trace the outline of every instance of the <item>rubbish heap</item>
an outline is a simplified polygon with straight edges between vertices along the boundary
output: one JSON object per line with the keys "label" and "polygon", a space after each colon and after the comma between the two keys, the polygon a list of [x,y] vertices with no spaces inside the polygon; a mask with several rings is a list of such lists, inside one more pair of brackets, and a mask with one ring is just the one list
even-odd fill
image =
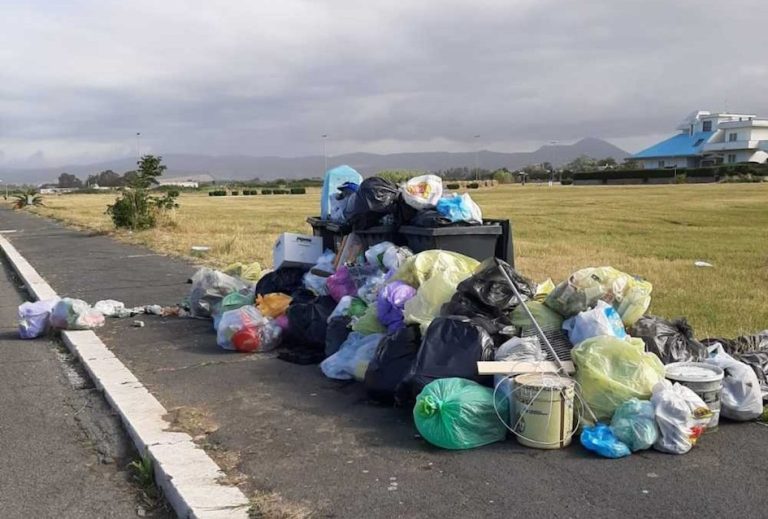
{"label": "rubbish heap", "polygon": [[[504,257],[512,236],[486,231],[488,222],[469,195],[445,195],[440,177],[430,175],[414,178],[400,186],[378,177],[363,179],[351,168],[344,166],[329,171],[321,194],[321,217],[310,219],[316,236],[282,233],[274,247],[274,270],[239,265],[228,274],[203,267],[192,278],[187,310],[191,317],[212,319],[219,347],[240,352],[276,352],[278,359],[299,364],[317,364],[327,378],[363,383],[371,400],[412,408],[415,426],[425,441],[445,449],[474,448],[514,436],[524,446],[547,449],[567,447],[576,436],[586,449],[613,459],[652,447],[662,452],[684,454],[700,441],[703,433],[716,430],[720,416],[740,422],[759,418],[768,392],[768,330],[747,338],[698,340],[684,318],[671,321],[648,314],[653,286],[647,281],[608,266],[579,269],[561,283],[534,283],[513,269],[514,257]],[[19,309],[21,337],[36,337],[48,328],[75,329],[101,326],[104,316],[136,312],[103,301],[94,306],[68,299],[25,304]],[[460,231],[461,240],[443,242],[441,249],[418,250],[406,236],[415,226],[425,230],[411,236],[439,236],[437,230]]]}

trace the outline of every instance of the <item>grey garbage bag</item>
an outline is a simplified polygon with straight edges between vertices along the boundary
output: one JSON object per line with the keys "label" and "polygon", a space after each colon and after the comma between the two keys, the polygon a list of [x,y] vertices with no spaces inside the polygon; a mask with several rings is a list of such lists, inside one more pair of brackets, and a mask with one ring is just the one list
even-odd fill
{"label": "grey garbage bag", "polygon": [[251,286],[239,279],[209,268],[201,268],[191,277],[192,287],[189,297],[190,309],[192,317],[205,318],[211,317],[214,307],[228,294],[241,291]]}

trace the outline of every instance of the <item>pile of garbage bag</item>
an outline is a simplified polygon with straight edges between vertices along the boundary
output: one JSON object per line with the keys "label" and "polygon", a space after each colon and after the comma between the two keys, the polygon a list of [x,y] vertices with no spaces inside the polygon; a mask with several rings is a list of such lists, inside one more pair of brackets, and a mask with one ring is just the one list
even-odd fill
{"label": "pile of garbage bag", "polygon": [[[23,304],[19,309],[19,334],[30,339],[55,330],[92,329],[103,325],[106,317],[125,317],[142,313],[211,319],[219,348],[242,353],[275,352],[280,360],[300,364],[315,364],[328,379],[361,382],[371,400],[411,408],[415,427],[426,442],[444,449],[467,449],[505,440],[510,432],[526,446],[535,446],[534,429],[561,421],[560,440],[546,448],[563,448],[573,435],[587,449],[602,457],[619,458],[647,448],[680,455],[690,451],[712,427],[718,412],[730,420],[749,421],[761,416],[768,393],[768,330],[745,337],[698,339],[684,318],[668,319],[650,314],[652,287],[650,281],[608,266],[582,268],[558,284],[549,279],[537,284],[497,257],[480,261],[452,251],[428,250],[415,254],[402,244],[379,240],[370,244],[350,233],[338,252],[327,250],[302,267],[293,266],[269,270],[258,264],[234,264],[224,271],[202,268],[193,275],[186,308],[166,308],[155,305],[128,309],[120,301],[104,300],[92,306],[81,300],[67,298]],[[425,174],[399,185],[379,177],[364,179],[349,167],[332,169],[333,185],[323,186],[322,218],[345,223],[353,231],[389,223],[434,226],[483,224],[481,210],[468,195],[445,194],[439,177]],[[525,380],[514,378],[553,372],[571,389],[559,392],[560,405],[545,402],[534,411],[531,406],[543,392],[555,394],[554,386],[543,384],[526,405],[514,396]],[[671,380],[668,370],[679,363],[717,367],[723,382],[713,379],[715,398],[693,382]],[[497,364],[494,375],[480,375],[478,362]],[[549,414],[537,426],[527,413]],[[572,370],[558,364],[551,361],[572,361]]]}

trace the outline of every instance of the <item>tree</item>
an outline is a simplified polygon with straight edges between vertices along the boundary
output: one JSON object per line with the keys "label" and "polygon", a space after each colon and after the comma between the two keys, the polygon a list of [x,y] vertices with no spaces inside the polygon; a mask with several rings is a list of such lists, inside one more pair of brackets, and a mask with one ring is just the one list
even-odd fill
{"label": "tree", "polygon": [[564,166],[563,168],[575,173],[595,171],[597,168],[598,164],[596,160],[592,158],[585,155],[581,155],[569,163]]}
{"label": "tree", "polygon": [[506,184],[514,182],[514,177],[512,173],[507,170],[507,168],[502,168],[494,171],[491,178],[500,184]]}
{"label": "tree", "polygon": [[608,169],[612,169],[616,167],[618,165],[616,161],[613,157],[606,157],[608,158],[601,159],[597,162],[597,166],[605,168]]}
{"label": "tree", "polygon": [[79,188],[83,187],[82,181],[73,174],[65,173],[61,173],[58,178],[58,187],[63,188]]}
{"label": "tree", "polygon": [[161,162],[163,157],[150,155],[144,155],[138,163],[139,170],[129,177],[127,172],[123,178],[129,180],[128,187],[124,188],[115,203],[107,206],[107,214],[110,215],[116,227],[122,227],[137,230],[147,229],[155,226],[158,214],[179,207],[175,201],[180,192],[173,190],[168,192],[162,197],[152,197],[147,191],[151,186],[158,183],[157,177],[161,176],[166,167]]}
{"label": "tree", "polygon": [[137,164],[139,165],[137,176],[129,186],[135,189],[148,189],[154,185],[158,184],[157,178],[168,168],[161,164],[162,160],[162,156],[144,155]]}
{"label": "tree", "polygon": [[628,157],[622,163],[619,167],[623,170],[634,170],[641,169],[641,165],[639,161]]}
{"label": "tree", "polygon": [[14,195],[15,200],[13,204],[14,209],[21,209],[25,207],[32,206],[44,206],[42,198],[37,190],[33,188],[34,189],[28,189],[19,194]]}

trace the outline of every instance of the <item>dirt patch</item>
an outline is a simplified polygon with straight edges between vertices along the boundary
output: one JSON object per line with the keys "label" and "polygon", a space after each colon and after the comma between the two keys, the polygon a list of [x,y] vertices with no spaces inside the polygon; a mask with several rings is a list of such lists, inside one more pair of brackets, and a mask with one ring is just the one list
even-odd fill
{"label": "dirt patch", "polygon": [[260,492],[251,498],[251,506],[249,509],[249,519],[309,519],[313,517],[312,511],[306,506],[302,504],[288,502],[278,494],[273,492]]}
{"label": "dirt patch", "polygon": [[183,406],[170,409],[164,417],[170,424],[168,431],[177,432],[184,432],[190,435],[195,440],[203,439],[208,435],[218,430],[219,426],[213,419],[210,413],[204,409],[192,407]]}

